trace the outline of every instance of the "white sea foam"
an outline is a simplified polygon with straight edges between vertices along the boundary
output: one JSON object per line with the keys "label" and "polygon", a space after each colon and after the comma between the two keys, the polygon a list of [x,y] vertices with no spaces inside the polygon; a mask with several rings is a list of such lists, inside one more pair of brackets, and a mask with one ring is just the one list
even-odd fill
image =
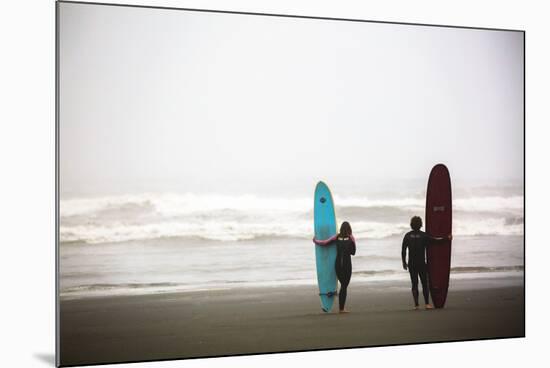
{"label": "white sea foam", "polygon": [[[171,193],[161,194],[144,193],[140,194],[100,197],[96,198],[67,199],[61,201],[61,216],[92,215],[108,210],[136,210],[154,207],[155,211],[166,216],[170,216],[226,210],[232,210],[245,212],[264,211],[274,211],[286,213],[299,213],[311,211],[313,207],[313,198],[283,198],[261,197],[254,195],[245,195],[233,196],[216,194],[200,195],[190,193],[182,194],[175,194]],[[495,196],[459,198],[453,199],[453,208],[456,210],[472,212],[494,212],[514,210],[523,210],[523,196],[513,196],[507,197]],[[341,197],[335,196],[336,207],[357,207],[361,208],[390,207],[415,210],[424,208],[425,202],[423,198],[408,197],[402,198],[372,199],[365,197]]]}
{"label": "white sea foam", "polygon": [[182,194],[167,193],[163,194],[144,193],[144,194],[127,195],[92,198],[61,200],[61,217],[80,215],[93,215],[105,210],[122,209],[132,206],[137,209],[146,208],[152,205],[157,213],[167,216],[172,216],[201,213],[209,213],[222,210],[232,210],[246,212],[261,211],[300,212],[310,210],[313,206],[313,200],[309,198],[298,198],[294,199],[282,198],[269,198],[250,195],[229,196],[216,194],[200,195],[190,193]]}
{"label": "white sea foam", "polygon": [[[207,195],[166,193],[162,194],[143,193],[144,194],[61,200],[60,239],[64,242],[82,241],[89,243],[102,243],[174,237],[232,241],[282,237],[295,238],[309,238],[312,234],[313,198],[277,198],[248,195],[233,196],[216,194]],[[423,198],[411,197],[380,199],[373,199],[365,197],[341,197],[335,196],[337,220],[350,220],[357,237],[377,239],[402,234],[408,230],[408,213],[422,213],[425,203]],[[523,196],[485,196],[481,197],[455,198],[453,204],[454,213],[454,235],[523,235]],[[345,219],[339,217],[340,212],[351,216]]]}
{"label": "white sea foam", "polygon": [[453,233],[457,235],[471,236],[482,235],[523,235],[523,221],[519,219],[514,223],[506,218],[489,218],[485,219],[472,221],[455,221],[453,225],[454,225]]}

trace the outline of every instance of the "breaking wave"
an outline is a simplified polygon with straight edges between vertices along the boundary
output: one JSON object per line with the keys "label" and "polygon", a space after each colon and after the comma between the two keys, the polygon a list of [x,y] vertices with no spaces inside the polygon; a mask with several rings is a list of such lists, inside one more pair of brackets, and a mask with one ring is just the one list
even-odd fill
{"label": "breaking wave", "polygon": [[[311,239],[312,231],[313,203],[312,198],[272,198],[249,195],[232,196],[226,195],[201,195],[189,193],[185,194],[145,194],[62,200],[60,204],[60,238],[62,242],[106,243],[165,238],[187,238],[223,241],[242,241],[255,239],[286,238]],[[347,220],[352,223],[354,234],[359,238],[379,239],[402,234],[408,231],[408,220],[411,214],[422,214],[425,203],[422,198],[413,197],[382,199],[373,199],[362,197],[341,197],[335,196],[337,220]],[[453,203],[455,235],[523,235],[523,196],[485,196],[481,197],[456,198]]]}

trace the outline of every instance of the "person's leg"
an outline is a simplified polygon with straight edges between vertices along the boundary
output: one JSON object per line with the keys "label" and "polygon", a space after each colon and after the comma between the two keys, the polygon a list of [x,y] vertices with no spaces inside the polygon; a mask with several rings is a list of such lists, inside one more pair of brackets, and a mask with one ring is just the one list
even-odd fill
{"label": "person's leg", "polygon": [[431,309],[433,308],[431,304],[429,302],[429,291],[428,282],[427,278],[428,276],[426,267],[424,267],[419,270],[419,275],[421,280],[424,299],[425,301],[426,309]]}
{"label": "person's leg", "polygon": [[337,265],[336,270],[337,277],[339,281],[341,286],[339,292],[339,309],[341,312],[345,310],[345,304],[347,296],[347,288],[349,284],[351,275],[351,270],[346,269],[346,267],[341,266]]}
{"label": "person's leg", "polygon": [[341,284],[341,287],[339,293],[339,309],[340,311],[344,311],[347,294],[347,284]]}
{"label": "person's leg", "polygon": [[414,300],[415,306],[416,309],[419,306],[418,299],[419,294],[418,289],[418,273],[415,268],[414,268],[409,265],[409,271],[411,279],[412,288],[411,288]]}

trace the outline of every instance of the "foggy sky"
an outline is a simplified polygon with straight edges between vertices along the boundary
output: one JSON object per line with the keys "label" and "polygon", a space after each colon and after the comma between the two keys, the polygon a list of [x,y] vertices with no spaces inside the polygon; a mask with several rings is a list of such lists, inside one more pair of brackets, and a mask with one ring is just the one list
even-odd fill
{"label": "foggy sky", "polygon": [[312,191],[316,181],[322,179],[341,188],[375,188],[424,184],[431,167],[440,161],[448,165],[455,185],[490,185],[521,184],[523,176],[523,33],[517,32],[479,30],[208,13],[61,3],[59,16],[60,32],[60,173],[62,194],[100,194],[149,191],[210,192]]}

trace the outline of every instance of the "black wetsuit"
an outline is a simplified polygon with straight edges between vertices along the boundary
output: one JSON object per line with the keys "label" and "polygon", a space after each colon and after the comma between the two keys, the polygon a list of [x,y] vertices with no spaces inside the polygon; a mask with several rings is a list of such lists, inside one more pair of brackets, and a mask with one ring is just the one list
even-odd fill
{"label": "black wetsuit", "polygon": [[339,306],[340,310],[344,309],[347,293],[347,288],[351,278],[352,270],[351,255],[355,255],[356,251],[356,246],[354,241],[349,237],[342,238],[338,236],[336,240],[337,254],[335,268],[336,274],[341,286],[339,293]]}
{"label": "black wetsuit", "polygon": [[402,261],[404,266],[406,263],[406,253],[408,248],[409,252],[408,263],[408,269],[410,274],[412,285],[412,291],[415,303],[418,307],[418,276],[420,278],[422,285],[424,300],[427,305],[429,302],[428,275],[426,261],[426,249],[431,236],[419,230],[414,230],[407,233],[404,237],[402,247]]}

